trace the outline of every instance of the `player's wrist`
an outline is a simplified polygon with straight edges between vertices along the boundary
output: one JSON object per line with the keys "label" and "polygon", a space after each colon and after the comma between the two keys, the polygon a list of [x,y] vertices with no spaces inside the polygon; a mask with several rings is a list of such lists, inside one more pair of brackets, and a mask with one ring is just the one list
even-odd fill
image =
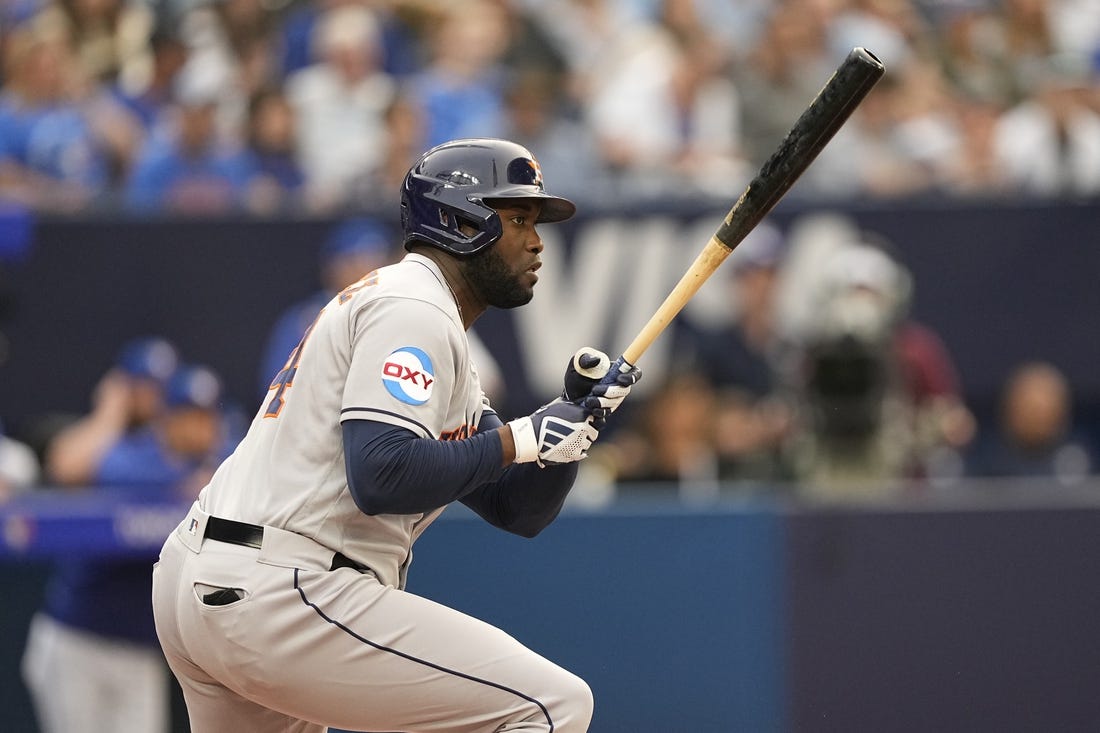
{"label": "player's wrist", "polygon": [[513,463],[526,463],[536,461],[539,456],[539,444],[536,436],[532,419],[528,416],[511,420],[506,425],[512,444],[514,457]]}

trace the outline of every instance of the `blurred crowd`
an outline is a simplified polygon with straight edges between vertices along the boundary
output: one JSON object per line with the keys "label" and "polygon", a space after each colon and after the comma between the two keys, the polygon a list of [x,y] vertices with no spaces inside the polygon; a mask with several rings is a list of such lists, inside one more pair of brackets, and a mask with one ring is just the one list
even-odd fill
{"label": "blurred crowd", "polygon": [[910,314],[915,284],[895,246],[880,236],[824,215],[787,233],[765,220],[732,252],[723,286],[733,319],[716,325],[682,313],[674,348],[676,368],[652,393],[627,405],[619,429],[594,445],[580,485],[622,492],[660,486],[687,499],[711,500],[728,491],[829,501],[876,501],[957,488],[962,480],[1007,479],[1042,479],[1041,485],[1083,486],[1098,469],[1098,447],[1076,413],[1072,388],[1058,366],[1036,357],[1010,366],[993,414],[980,421],[967,401],[950,349],[934,330]]}
{"label": "blurred crowd", "polygon": [[314,0],[6,0],[0,11],[0,197],[46,212],[73,212],[95,207],[195,214],[240,210],[260,215],[323,214],[392,204],[399,181],[414,157],[430,145],[460,136],[507,136],[535,150],[556,191],[592,202],[649,196],[716,196],[724,200],[751,178],[849,50],[863,45],[884,60],[888,74],[791,194],[805,197],[951,195],[1091,196],[1100,193],[1100,0]]}

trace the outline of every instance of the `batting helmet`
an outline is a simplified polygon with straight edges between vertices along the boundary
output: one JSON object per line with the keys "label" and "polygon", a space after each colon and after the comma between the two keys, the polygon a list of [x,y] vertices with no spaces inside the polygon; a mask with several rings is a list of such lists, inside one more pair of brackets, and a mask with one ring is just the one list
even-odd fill
{"label": "batting helmet", "polygon": [[[435,147],[423,154],[407,173],[402,185],[401,211],[405,247],[415,242],[424,242],[459,256],[475,254],[496,242],[502,236],[502,223],[491,202],[502,199],[537,199],[544,202],[537,223],[562,221],[572,216],[577,208],[571,201],[545,192],[540,165],[525,147],[505,140],[486,138],[452,140]],[[461,225],[472,227],[477,232],[472,235],[462,232]]]}

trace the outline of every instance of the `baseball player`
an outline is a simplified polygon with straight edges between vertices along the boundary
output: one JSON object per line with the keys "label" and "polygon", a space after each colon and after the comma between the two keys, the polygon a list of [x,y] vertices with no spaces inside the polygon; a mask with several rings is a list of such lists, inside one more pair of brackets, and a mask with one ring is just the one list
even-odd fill
{"label": "baseball player", "polygon": [[[507,140],[477,139],[448,142],[426,152],[401,184],[405,258],[368,274],[327,303],[273,382],[243,441],[215,474],[177,530],[166,541],[154,571],[154,611],[161,644],[184,692],[194,732],[249,731],[321,732],[328,726],[361,731],[551,731],[573,733],[588,730],[593,702],[587,683],[530,650],[493,626],[403,590],[414,543],[450,502],[461,501],[495,527],[533,537],[556,517],[597,432],[640,376],[638,369],[615,370],[616,378],[575,399],[556,399],[530,415],[504,423],[486,402],[470,355],[465,331],[488,307],[513,308],[531,300],[543,249],[535,224],[567,220],[576,210],[572,202],[545,192],[540,167],[528,150]],[[597,358],[595,350],[581,350],[565,375],[573,383]]]}

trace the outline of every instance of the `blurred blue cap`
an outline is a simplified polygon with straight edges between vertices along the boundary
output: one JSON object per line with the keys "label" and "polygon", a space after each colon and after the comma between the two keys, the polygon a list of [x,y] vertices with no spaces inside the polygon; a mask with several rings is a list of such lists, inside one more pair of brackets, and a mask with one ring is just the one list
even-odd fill
{"label": "blurred blue cap", "polygon": [[385,258],[394,245],[389,230],[374,219],[362,218],[347,221],[336,227],[322,245],[320,253],[322,261],[327,262],[335,258],[347,255],[373,255]]}
{"label": "blurred blue cap", "polygon": [[194,407],[204,409],[216,409],[223,393],[221,379],[210,369],[202,366],[186,365],[180,367],[171,377],[166,385],[164,399],[166,407]]}
{"label": "blurred blue cap", "polygon": [[178,354],[176,349],[168,340],[158,337],[151,337],[133,340],[124,345],[116,361],[116,367],[132,376],[154,380],[163,384],[176,370],[178,363]]}

